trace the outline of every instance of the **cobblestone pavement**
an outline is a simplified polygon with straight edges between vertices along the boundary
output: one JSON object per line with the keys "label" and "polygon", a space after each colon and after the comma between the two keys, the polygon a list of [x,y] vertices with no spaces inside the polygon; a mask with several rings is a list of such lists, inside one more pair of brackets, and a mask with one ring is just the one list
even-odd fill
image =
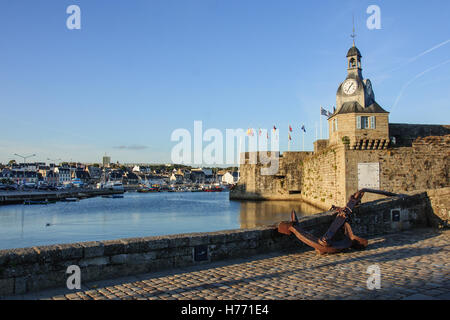
{"label": "cobblestone pavement", "polygon": [[[363,251],[351,251],[335,255],[319,256],[312,250],[290,253],[267,254],[245,259],[234,260],[120,279],[86,284],[80,292],[64,293],[52,291],[18,297],[28,299],[68,299],[72,300],[107,299],[299,299],[450,299],[450,230],[438,231],[427,229],[418,229],[410,231],[383,236],[370,239],[368,248]],[[367,268],[375,263],[379,266],[381,273],[381,288],[373,290],[367,289]]]}

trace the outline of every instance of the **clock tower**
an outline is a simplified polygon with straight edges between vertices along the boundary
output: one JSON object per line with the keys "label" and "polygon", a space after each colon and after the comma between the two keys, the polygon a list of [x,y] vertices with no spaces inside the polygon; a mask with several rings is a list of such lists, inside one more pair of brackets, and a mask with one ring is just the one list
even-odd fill
{"label": "clock tower", "polygon": [[370,80],[363,78],[362,71],[361,54],[353,41],[353,46],[347,51],[347,78],[339,85],[336,96],[336,108],[334,112],[328,119],[329,125],[330,138],[329,145],[343,143],[351,149],[386,149],[389,143],[388,114],[375,100],[375,97]]}

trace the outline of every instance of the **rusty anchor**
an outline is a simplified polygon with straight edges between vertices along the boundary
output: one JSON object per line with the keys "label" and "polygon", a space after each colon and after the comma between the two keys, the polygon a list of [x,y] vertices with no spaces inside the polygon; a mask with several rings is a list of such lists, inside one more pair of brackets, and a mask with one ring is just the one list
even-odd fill
{"label": "rusty anchor", "polygon": [[[295,211],[293,210],[291,214],[291,221],[289,222],[284,221],[279,223],[278,228],[278,232],[288,235],[294,234],[301,241],[315,249],[319,254],[334,253],[340,252],[349,248],[362,249],[366,248],[368,244],[367,240],[353,234],[349,221],[353,209],[360,203],[362,198],[365,193],[371,193],[394,197],[397,196],[406,196],[402,194],[397,194],[385,191],[364,188],[352,195],[351,195],[346,207],[335,207],[334,204],[330,210],[336,215],[335,219],[322,237],[318,238],[300,227],[299,221]],[[339,231],[343,231],[344,235],[342,239],[338,240],[333,240]]]}

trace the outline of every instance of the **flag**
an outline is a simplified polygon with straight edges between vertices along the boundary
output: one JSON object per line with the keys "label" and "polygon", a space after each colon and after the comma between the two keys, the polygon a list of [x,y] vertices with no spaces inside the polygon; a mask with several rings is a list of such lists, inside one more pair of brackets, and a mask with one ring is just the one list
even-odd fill
{"label": "flag", "polygon": [[274,133],[277,129],[275,125],[274,124],[273,128]]}
{"label": "flag", "polygon": [[303,130],[306,134],[306,130],[304,125],[302,125],[301,130]]}
{"label": "flag", "polygon": [[290,133],[288,133],[288,139],[291,140],[292,140]]}
{"label": "flag", "polygon": [[253,130],[250,128],[248,128],[247,133],[248,136],[253,136]]}
{"label": "flag", "polygon": [[289,131],[292,132],[293,131],[291,126],[289,124]]}
{"label": "flag", "polygon": [[320,114],[328,117],[331,117],[332,113],[321,107],[320,113],[322,113]]}
{"label": "flag", "polygon": [[259,136],[261,136],[262,132],[262,131],[259,127]]}
{"label": "flag", "polygon": [[266,134],[267,139],[269,139],[269,135],[267,131]]}

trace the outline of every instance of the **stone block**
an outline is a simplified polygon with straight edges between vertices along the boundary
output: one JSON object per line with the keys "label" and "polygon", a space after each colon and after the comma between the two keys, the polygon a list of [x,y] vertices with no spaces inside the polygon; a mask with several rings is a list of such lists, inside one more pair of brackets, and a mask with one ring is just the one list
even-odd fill
{"label": "stone block", "polygon": [[83,247],[83,257],[86,258],[90,258],[102,256],[104,255],[104,244],[100,242],[94,241],[92,242],[84,242],[79,244]]}
{"label": "stone block", "polygon": [[72,243],[74,244],[61,244],[56,246],[60,249],[60,252],[62,260],[82,259],[83,255],[83,247],[81,244],[77,243]]}
{"label": "stone block", "polygon": [[178,248],[185,247],[189,245],[189,237],[184,235],[177,235],[175,236],[170,236],[168,239],[168,248]]}
{"label": "stone block", "polygon": [[110,263],[110,261],[109,257],[97,257],[93,258],[90,258],[81,260],[78,265],[80,267],[85,267],[93,265],[99,266],[106,265]]}
{"label": "stone block", "polygon": [[174,256],[172,259],[174,268],[175,267],[182,267],[192,265],[194,264],[193,256],[191,255],[177,255],[179,256]]}
{"label": "stone block", "polygon": [[64,271],[54,272],[43,274],[31,275],[27,280],[27,290],[30,292],[38,291],[50,288],[55,288],[59,287],[61,288],[66,287],[66,278],[67,276],[64,269]]}
{"label": "stone block", "polygon": [[45,246],[33,247],[33,249],[37,252],[38,260],[39,263],[50,263],[55,261],[59,261],[63,260],[62,257],[61,249],[56,245],[48,245],[50,246]]}
{"label": "stone block", "polygon": [[4,296],[13,295],[14,293],[14,278],[9,278],[7,279],[0,279],[0,296]]}
{"label": "stone block", "polygon": [[102,241],[102,242],[104,246],[104,255],[110,256],[113,255],[122,254],[126,253],[126,244],[123,240],[119,239],[118,240],[114,240]]}
{"label": "stone block", "polygon": [[209,243],[209,235],[207,234],[196,234],[189,237],[189,246],[208,245]]}
{"label": "stone block", "polygon": [[211,244],[221,244],[226,242],[226,232],[215,232],[211,235],[209,240]]}
{"label": "stone block", "polygon": [[174,267],[174,263],[173,259],[169,259],[165,258],[166,259],[155,259],[151,261],[148,265],[149,271],[163,270],[164,269],[172,268]]}
{"label": "stone block", "polygon": [[19,294],[24,294],[28,291],[27,288],[27,281],[29,277],[17,277],[19,278],[15,278],[15,287],[14,292],[16,295]]}
{"label": "stone block", "polygon": [[136,253],[143,252],[147,250],[147,240],[146,242],[144,238],[129,238],[125,239],[121,239],[121,240],[124,244],[125,248],[125,252],[123,253]]}
{"label": "stone block", "polygon": [[121,254],[117,255],[111,256],[111,264],[123,264],[127,263],[128,259],[128,255],[126,254]]}
{"label": "stone block", "polygon": [[152,239],[150,240],[146,240],[145,251],[151,251],[156,250],[165,249],[169,247],[169,240],[167,239]]}

